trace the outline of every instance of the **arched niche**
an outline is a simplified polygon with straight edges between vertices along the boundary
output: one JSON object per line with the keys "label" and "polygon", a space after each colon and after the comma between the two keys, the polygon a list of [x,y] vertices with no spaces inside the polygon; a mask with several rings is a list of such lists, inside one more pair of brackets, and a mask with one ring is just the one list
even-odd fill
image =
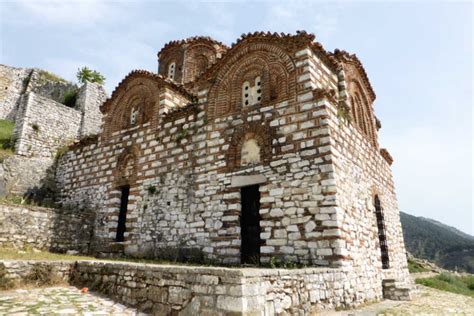
{"label": "arched niche", "polygon": [[124,149],[120,155],[118,155],[117,160],[116,167],[113,173],[114,179],[114,187],[119,187],[127,185],[132,187],[135,183],[137,178],[138,168],[137,164],[139,153],[139,149],[137,145],[133,145],[128,147]]}
{"label": "arched niche", "polygon": [[254,122],[237,128],[233,133],[226,159],[228,170],[230,171],[262,164],[267,164],[271,160],[272,152],[272,148],[273,130],[265,123]]}

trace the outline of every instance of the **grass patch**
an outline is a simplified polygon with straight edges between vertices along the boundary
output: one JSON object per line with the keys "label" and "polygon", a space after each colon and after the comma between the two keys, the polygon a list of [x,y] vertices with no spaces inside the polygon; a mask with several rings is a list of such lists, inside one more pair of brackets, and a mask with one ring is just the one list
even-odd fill
{"label": "grass patch", "polygon": [[408,259],[408,268],[410,273],[431,272],[429,271],[431,270],[427,269],[420,264],[410,259]]}
{"label": "grass patch", "polygon": [[69,260],[73,261],[78,260],[96,260],[96,258],[88,256],[82,256],[53,253],[45,251],[33,251],[29,250],[23,251],[19,251],[18,249],[10,248],[0,248],[0,258],[7,260],[42,260],[53,261],[58,260],[65,261]]}
{"label": "grass patch", "polygon": [[460,276],[449,273],[442,273],[434,277],[428,278],[416,279],[416,283],[419,284],[437,289],[446,291],[458,294],[469,296],[474,298],[474,275],[464,275]]}
{"label": "grass patch", "polygon": [[2,161],[7,157],[13,155],[14,149],[14,145],[13,132],[15,124],[13,121],[7,120],[0,120],[0,161]]}
{"label": "grass patch", "polygon": [[16,195],[6,195],[8,196],[1,197],[0,200],[0,204],[15,205],[35,206],[39,207],[52,208],[58,208],[61,206],[59,205],[53,201],[46,200],[40,201],[36,201],[32,199]]}
{"label": "grass patch", "polygon": [[40,72],[41,76],[45,78],[47,80],[55,82],[66,82],[66,80],[62,78],[57,75],[47,71],[41,70]]}

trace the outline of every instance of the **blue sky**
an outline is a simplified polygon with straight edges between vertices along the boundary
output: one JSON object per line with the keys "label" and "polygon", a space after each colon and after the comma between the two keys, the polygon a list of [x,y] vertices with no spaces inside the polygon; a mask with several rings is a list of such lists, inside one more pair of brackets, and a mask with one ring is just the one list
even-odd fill
{"label": "blue sky", "polygon": [[130,70],[139,68],[153,71],[157,70],[156,53],[168,41],[196,35],[208,35],[227,44],[234,42],[241,34],[258,30],[284,32],[303,30],[316,34],[316,38],[329,50],[340,48],[357,54],[362,61],[377,95],[375,106],[377,116],[381,119],[380,143],[390,151],[395,160],[393,169],[400,209],[411,214],[434,218],[474,235],[472,171],[473,121],[473,79],[472,2],[356,2],[278,1],[190,2],[126,1],[52,1],[0,0],[0,63],[21,67],[39,67],[56,73],[72,81],[77,68],[86,65],[98,70],[107,77],[106,84],[109,94]]}

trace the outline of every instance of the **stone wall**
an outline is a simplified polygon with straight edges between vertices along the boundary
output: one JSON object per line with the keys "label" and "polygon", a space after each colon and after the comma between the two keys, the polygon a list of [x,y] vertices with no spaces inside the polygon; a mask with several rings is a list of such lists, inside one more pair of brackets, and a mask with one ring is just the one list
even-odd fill
{"label": "stone wall", "polygon": [[362,290],[357,284],[361,279],[352,270],[315,268],[289,270],[277,269],[240,269],[139,264],[83,261],[78,261],[73,272],[72,283],[82,286],[92,286],[92,290],[99,291],[125,304],[137,307],[143,311],[161,315],[221,315],[225,314],[252,315],[312,314],[322,310],[340,307],[352,307],[381,298],[381,285],[376,289]]}
{"label": "stone wall", "polygon": [[57,149],[67,144],[72,143],[78,136],[81,120],[81,112],[50,99],[31,92],[24,95],[21,101],[14,132],[15,144],[15,153],[19,155],[30,157],[37,157],[54,158]]}
{"label": "stone wall", "polygon": [[[0,194],[30,195],[41,190],[54,191],[49,178],[54,175],[56,150],[75,141],[79,138],[97,134],[100,130],[102,115],[100,111],[100,106],[106,99],[105,89],[100,85],[92,83],[86,83],[79,89],[73,84],[48,72],[38,69],[17,68],[0,65],[0,117],[16,121],[13,136],[15,143],[15,156],[7,157],[0,165]],[[77,92],[76,104],[72,107],[63,105],[66,94]]]}
{"label": "stone wall", "polygon": [[26,89],[32,70],[33,69],[9,67],[5,65],[0,65],[0,119],[5,119],[14,120],[15,118],[19,103],[20,98]]}
{"label": "stone wall", "polygon": [[12,247],[20,249],[25,248],[33,248],[41,250],[49,250],[57,252],[65,252],[68,250],[75,250],[86,254],[89,250],[89,245],[91,237],[94,217],[91,213],[38,207],[9,205],[5,204],[0,204],[0,247]]}
{"label": "stone wall", "polygon": [[4,286],[9,284],[14,285],[16,283],[20,284],[31,283],[32,281],[36,281],[35,270],[45,271],[51,271],[51,277],[61,279],[65,282],[68,282],[74,265],[74,261],[47,261],[25,260],[2,260],[0,262],[0,283]]}
{"label": "stone wall", "polygon": [[46,71],[40,69],[24,68],[17,68],[4,65],[0,65],[0,119],[16,120],[16,116],[20,105],[20,100],[24,94],[31,92],[60,103],[64,102],[65,93],[77,91],[76,85]]}
{"label": "stone wall", "polygon": [[102,114],[100,111],[100,106],[105,102],[107,95],[103,86],[95,83],[86,82],[79,90],[75,108],[82,112],[82,116],[79,137],[85,137],[91,135],[95,135],[99,133],[101,129],[102,119]]}
{"label": "stone wall", "polygon": [[[393,278],[399,281],[405,281],[410,285],[410,280],[407,265],[406,251],[404,243],[398,207],[390,165],[380,153],[379,148],[373,145],[370,136],[365,134],[358,128],[337,116],[337,108],[332,102],[326,102],[325,110],[329,124],[331,137],[334,141],[330,148],[330,153],[335,171],[336,203],[333,213],[336,219],[336,225],[343,242],[342,246],[344,253],[341,255],[350,255],[352,265],[359,269],[376,270],[371,273],[381,273],[386,278]],[[388,250],[389,267],[382,270],[381,249],[375,206],[375,199],[376,195],[380,200],[384,219],[385,233]]]}
{"label": "stone wall", "polygon": [[59,103],[63,103],[65,99],[66,94],[71,93],[77,92],[78,86],[75,84],[44,70],[34,68],[32,72],[29,81],[27,89],[24,93],[32,92],[43,97],[53,100]]}
{"label": "stone wall", "polygon": [[21,196],[26,195],[30,196],[40,191],[52,193],[55,189],[54,175],[55,173],[55,167],[53,158],[35,157],[27,157],[19,155],[13,155],[5,158],[0,165],[0,196],[7,196],[14,195]]}

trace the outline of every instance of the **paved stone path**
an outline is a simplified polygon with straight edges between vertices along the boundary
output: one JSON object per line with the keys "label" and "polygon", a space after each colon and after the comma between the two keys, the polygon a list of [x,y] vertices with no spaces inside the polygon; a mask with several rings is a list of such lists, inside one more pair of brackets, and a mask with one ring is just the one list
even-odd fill
{"label": "paved stone path", "polygon": [[100,297],[93,293],[83,293],[78,289],[74,287],[52,287],[48,288],[21,290],[0,291],[0,315],[59,315],[121,315],[125,316],[132,315],[146,315],[141,313],[137,313],[135,309],[130,308],[106,298]]}

